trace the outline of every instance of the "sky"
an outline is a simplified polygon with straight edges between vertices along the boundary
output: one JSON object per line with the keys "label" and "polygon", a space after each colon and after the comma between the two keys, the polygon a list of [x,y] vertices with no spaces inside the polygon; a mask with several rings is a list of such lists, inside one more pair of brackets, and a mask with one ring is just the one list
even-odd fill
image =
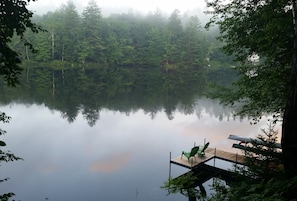
{"label": "sky", "polygon": [[[183,13],[187,11],[192,10],[197,8],[204,9],[205,5],[205,0],[96,0],[98,5],[101,9],[103,15],[108,15],[111,13],[125,13],[132,9],[132,10],[136,12],[140,12],[146,14],[149,12],[153,12],[157,9],[160,9],[162,12],[170,14],[174,9],[179,9]],[[44,14],[49,11],[53,11],[59,8],[64,2],[64,4],[69,0],[38,0],[34,2],[31,1],[28,8],[34,12],[40,14]],[[87,6],[89,0],[72,0],[75,4],[79,13],[82,9],[82,8]]]}

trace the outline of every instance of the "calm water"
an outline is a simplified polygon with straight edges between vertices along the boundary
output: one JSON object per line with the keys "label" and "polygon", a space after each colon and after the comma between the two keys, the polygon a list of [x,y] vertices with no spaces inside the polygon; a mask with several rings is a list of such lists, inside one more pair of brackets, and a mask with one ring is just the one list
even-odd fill
{"label": "calm water", "polygon": [[[254,137],[261,132],[260,128],[265,128],[267,123],[264,119],[257,125],[250,125],[248,120],[234,120],[228,111],[222,107],[216,102],[208,99],[200,98],[193,106],[194,112],[190,114],[185,114],[175,110],[172,114],[172,119],[162,110],[156,113],[153,118],[150,114],[140,109],[136,109],[128,114],[114,110],[104,109],[100,110],[99,117],[95,125],[91,126],[86,120],[82,111],[78,113],[74,121],[70,122],[65,119],[63,113],[54,109],[50,109],[43,104],[36,104],[8,103],[0,107],[0,111],[7,113],[12,119],[10,123],[0,127],[8,132],[3,139],[7,144],[6,148],[25,160],[1,164],[1,178],[10,177],[9,181],[1,183],[1,193],[15,192],[15,200],[31,201],[46,200],[63,201],[67,200],[76,201],[86,200],[90,201],[155,200],[161,201],[168,200],[174,201],[189,200],[181,194],[167,195],[167,191],[159,187],[168,179],[169,169],[169,152],[174,156],[179,156],[182,150],[188,150],[195,144],[202,144],[205,139],[210,142],[210,146],[234,152],[241,152],[231,148],[233,142],[227,139],[229,134],[233,134],[250,137]],[[177,176],[186,171],[185,169],[172,165],[172,174]]]}

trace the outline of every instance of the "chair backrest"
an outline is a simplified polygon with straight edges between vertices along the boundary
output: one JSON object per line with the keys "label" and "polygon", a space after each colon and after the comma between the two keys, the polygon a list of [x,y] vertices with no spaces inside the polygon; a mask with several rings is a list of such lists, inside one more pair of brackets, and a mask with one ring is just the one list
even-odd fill
{"label": "chair backrest", "polygon": [[209,142],[207,142],[204,146],[202,150],[201,149],[201,153],[205,151],[208,147],[209,146]]}
{"label": "chair backrest", "polygon": [[196,146],[192,148],[190,154],[190,156],[195,156],[197,153],[199,149],[199,146]]}

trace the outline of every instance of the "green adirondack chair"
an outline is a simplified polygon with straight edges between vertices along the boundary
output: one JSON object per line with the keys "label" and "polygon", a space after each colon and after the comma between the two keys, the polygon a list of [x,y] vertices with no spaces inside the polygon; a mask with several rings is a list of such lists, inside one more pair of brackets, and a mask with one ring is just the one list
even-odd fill
{"label": "green adirondack chair", "polygon": [[190,163],[190,158],[192,157],[196,157],[194,156],[198,153],[199,147],[200,146],[196,146],[192,148],[190,152],[188,152],[182,151],[181,159],[183,155],[186,156],[186,157]]}
{"label": "green adirondack chair", "polygon": [[201,157],[205,156],[205,151],[208,147],[209,146],[209,142],[208,142],[201,148],[203,149],[199,149],[197,152],[198,156]]}

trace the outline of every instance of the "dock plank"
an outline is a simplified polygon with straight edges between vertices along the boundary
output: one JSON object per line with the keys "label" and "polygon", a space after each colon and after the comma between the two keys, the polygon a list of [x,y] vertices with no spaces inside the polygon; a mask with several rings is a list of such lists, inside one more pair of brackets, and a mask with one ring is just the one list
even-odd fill
{"label": "dock plank", "polygon": [[217,158],[231,162],[242,164],[244,164],[245,160],[245,156],[225,151],[212,148],[211,149],[210,147],[205,150],[205,156],[203,157],[196,156],[191,158],[190,161],[184,156],[183,157],[179,156],[170,160],[170,162],[176,164],[190,169],[195,167],[199,165],[199,164],[203,164],[208,161],[214,158]]}
{"label": "dock plank", "polygon": [[190,169],[202,163],[204,163],[210,160],[215,156],[209,153],[205,153],[205,156],[203,157],[196,156],[191,158],[188,162],[188,159],[184,156],[179,156],[175,158],[171,159],[171,161],[169,162],[176,164]]}
{"label": "dock plank", "polygon": [[210,148],[205,151],[207,152],[214,155],[217,159],[218,158],[232,162],[239,163],[243,164],[245,161],[245,156],[243,155],[238,154],[225,151],[216,149],[214,148]]}

